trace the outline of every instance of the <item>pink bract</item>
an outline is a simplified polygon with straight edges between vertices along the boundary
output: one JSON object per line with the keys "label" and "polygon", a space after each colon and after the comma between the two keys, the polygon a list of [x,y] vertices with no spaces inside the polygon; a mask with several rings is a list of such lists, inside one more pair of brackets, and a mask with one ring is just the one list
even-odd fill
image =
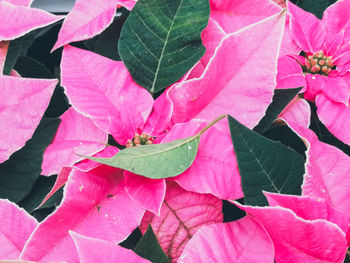
{"label": "pink bract", "polygon": [[177,262],[182,263],[213,262],[258,263],[270,263],[274,261],[274,249],[272,241],[264,228],[257,221],[247,215],[246,217],[234,222],[213,224],[201,227],[194,235],[187,244],[182,254]]}
{"label": "pink bract", "polygon": [[0,126],[8,128],[4,129],[0,129],[0,138],[6,138],[6,140],[0,140],[0,163],[6,161],[10,156],[10,155],[24,146],[27,140],[31,138],[41,119],[50,101],[51,96],[57,83],[57,80],[31,79],[27,79],[9,76],[0,75],[0,85],[1,89],[0,98]]}
{"label": "pink bract", "polygon": [[[183,127],[172,130],[170,120],[171,115],[173,124],[199,118],[210,121],[222,114],[227,112],[240,119],[247,125],[251,127],[258,123],[272,99],[275,81],[278,54],[284,26],[284,15],[280,13],[235,33],[229,35],[222,41],[199,79],[188,79],[184,78],[172,88],[167,91],[154,102],[149,93],[134,83],[122,62],[114,61],[87,51],[68,46],[64,48],[61,66],[62,70],[62,84],[73,107],[82,114],[92,119],[101,129],[113,135],[119,144],[125,145],[128,139],[132,139],[134,135],[140,129],[152,136],[159,136],[154,143],[181,138],[197,133],[200,123],[182,123]],[[218,154],[214,162],[208,162],[208,157],[215,155],[211,149],[216,149],[221,152],[218,142],[232,145],[227,125],[223,128],[217,128],[207,132],[205,140],[209,144],[200,146],[199,150],[201,158],[196,159],[194,167],[207,167],[208,172],[203,184],[196,183],[191,189],[189,183],[177,181],[188,190],[204,193],[212,193],[222,198],[236,199],[242,197],[241,188],[232,150],[228,150],[226,155]],[[158,188],[157,193],[153,191],[155,184],[148,179],[131,179],[130,174],[126,173],[125,177],[126,188],[131,197],[139,202],[144,207],[155,213],[159,213],[159,208],[164,196],[165,188]],[[219,178],[229,177],[225,182],[234,182],[234,186],[228,189],[228,183],[223,190],[215,172],[223,174]],[[197,177],[198,169],[194,169],[186,174],[190,181]],[[242,68],[236,66],[241,63],[244,69],[255,73],[248,79],[244,76]],[[191,101],[192,97],[184,98],[192,86],[195,99]],[[258,66],[266,69],[254,71]],[[255,105],[254,110],[250,109],[251,105]],[[158,185],[164,185],[161,179]],[[231,53],[230,57],[226,56],[227,52]],[[168,129],[168,134],[162,134]],[[249,115],[245,112],[249,108]],[[267,60],[272,62],[266,65]],[[213,91],[208,91],[209,86]],[[145,198],[148,191],[149,197]],[[255,89],[250,88],[255,85]]]}
{"label": "pink bract", "polygon": [[297,216],[294,212],[289,209],[281,207],[264,207],[244,206],[237,203],[235,204],[244,210],[255,219],[265,228],[274,244],[275,250],[275,259],[277,263],[293,262],[294,263],[317,263],[321,262],[328,263],[341,263],[344,259],[347,247],[347,243],[345,234],[337,225],[322,219],[310,220],[306,220]]}
{"label": "pink bract", "polygon": [[122,247],[114,243],[99,239],[93,238],[88,237],[80,235],[70,230],[70,235],[74,241],[79,257],[79,262],[82,263],[110,262],[117,262],[140,263],[146,263],[150,261],[140,257],[131,250]]}
{"label": "pink bract", "polygon": [[350,9],[350,1],[346,0],[336,2],[325,10],[322,21],[310,13],[304,11],[290,2],[288,2],[288,9],[291,17],[290,22],[290,26],[291,36],[294,40],[304,52],[304,57],[295,55],[288,57],[282,57],[279,61],[279,71],[277,88],[283,88],[304,86],[304,98],[316,104],[318,117],[335,136],[344,142],[350,144],[350,137],[347,131],[350,127],[350,122],[348,117],[350,93],[350,48],[347,43],[350,38],[349,30],[350,26],[350,12],[346,11]]}
{"label": "pink bract", "polygon": [[53,15],[40,9],[30,8],[26,6],[21,5],[25,3],[13,3],[15,4],[22,4],[19,6],[15,5],[2,1],[0,4],[0,17],[2,21],[6,21],[6,23],[3,23],[0,29],[0,41],[7,40],[11,40],[19,37],[35,29],[43,27],[51,24],[61,19],[61,17]]}
{"label": "pink bract", "polygon": [[70,175],[64,190],[64,196],[61,204],[56,211],[44,220],[35,230],[27,242],[21,254],[20,259],[36,261],[61,261],[78,262],[78,256],[73,241],[70,237],[68,231],[70,230],[88,237],[102,239],[111,242],[118,243],[122,241],[139,225],[144,212],[137,204],[129,198],[123,187],[122,180],[122,171],[114,168],[101,165],[86,173],[75,169]]}
{"label": "pink bract", "polygon": [[[77,112],[73,108],[69,108],[61,117],[61,123],[51,145],[46,149],[43,157],[42,170],[42,175],[48,175],[57,174],[64,165],[71,165],[83,159],[75,153],[77,153],[84,155],[93,155],[104,148],[108,138],[107,134],[98,128],[89,118],[85,117]],[[70,124],[74,123],[74,125]]]}
{"label": "pink bract", "polygon": [[173,182],[168,182],[166,195],[160,211],[160,216],[157,216],[147,211],[141,223],[140,228],[143,233],[147,230],[149,224],[151,224],[153,230],[161,246],[171,261],[171,262],[175,262],[181,254],[186,244],[199,228],[207,224],[222,222],[223,218],[222,211],[222,201],[214,196],[206,194],[200,194],[186,191]]}
{"label": "pink bract", "polygon": [[112,22],[116,12],[116,8],[119,3],[129,9],[130,9],[135,5],[136,1],[132,0],[77,0],[73,8],[67,16],[58,35],[58,39],[52,50],[56,49],[72,42],[84,40],[92,37],[100,33],[108,27]]}
{"label": "pink bract", "polygon": [[26,241],[29,237],[38,224],[36,220],[25,211],[13,203],[7,200],[0,199],[0,215],[1,219],[0,230],[0,260],[17,260],[24,246]]}

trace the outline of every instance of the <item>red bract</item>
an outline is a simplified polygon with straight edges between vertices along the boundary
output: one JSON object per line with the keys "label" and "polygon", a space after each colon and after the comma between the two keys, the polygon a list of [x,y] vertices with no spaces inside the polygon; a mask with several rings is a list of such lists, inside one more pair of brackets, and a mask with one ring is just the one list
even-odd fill
{"label": "red bract", "polygon": [[350,127],[349,116],[350,111],[349,107],[350,89],[350,47],[349,43],[350,37],[349,31],[350,27],[350,13],[346,10],[350,10],[350,1],[344,0],[336,3],[328,8],[325,12],[322,20],[317,19],[313,14],[304,11],[288,1],[288,9],[291,16],[290,31],[291,29],[291,36],[294,40],[304,52],[304,56],[300,56],[294,55],[290,57],[282,57],[279,62],[279,71],[277,88],[286,88],[304,86],[304,98],[316,103],[318,117],[333,134],[346,143],[350,144],[350,137],[347,131]]}

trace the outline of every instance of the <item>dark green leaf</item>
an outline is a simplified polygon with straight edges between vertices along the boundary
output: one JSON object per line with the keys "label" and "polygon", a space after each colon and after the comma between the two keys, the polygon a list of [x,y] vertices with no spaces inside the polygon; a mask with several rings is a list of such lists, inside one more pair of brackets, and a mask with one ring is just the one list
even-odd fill
{"label": "dark green leaf", "polygon": [[56,132],[60,121],[59,119],[42,119],[33,136],[25,145],[23,148],[11,155],[11,157],[5,162],[0,165],[0,198],[6,198],[14,202],[18,202],[24,198],[31,190],[34,183],[40,175],[41,171],[42,157],[45,150],[50,143]]}
{"label": "dark green leaf", "polygon": [[10,74],[13,69],[18,57],[19,57],[20,53],[22,49],[21,45],[17,44],[15,43],[17,42],[10,42],[9,48],[7,54],[5,62],[3,74],[6,75],[10,75]]}
{"label": "dark green leaf", "polygon": [[306,11],[312,13],[317,17],[320,19],[322,19],[323,13],[327,7],[335,2],[334,0],[298,0],[297,3],[297,5]]}
{"label": "dark green leaf", "polygon": [[119,53],[123,61],[136,82],[153,93],[158,92],[181,78],[206,52],[201,40],[201,33],[208,23],[209,13],[209,0],[139,0],[131,12],[123,27],[119,42]]}
{"label": "dark green leaf", "polygon": [[262,192],[263,191],[273,192],[285,194],[301,194],[301,186],[305,169],[303,157],[292,149],[285,146],[278,142],[272,141],[249,129],[230,116],[228,116],[229,124],[234,148],[241,177],[242,187],[244,194],[244,202],[248,205],[267,205],[267,201]]}
{"label": "dark green leaf", "polygon": [[23,208],[30,213],[32,213],[42,201],[45,197],[50,191],[56,180],[57,176],[52,176],[48,177],[44,176],[39,176],[35,183],[34,184],[30,193],[23,199],[17,204]]}
{"label": "dark green leaf", "polygon": [[153,231],[151,226],[149,224],[149,226],[145,234],[144,234],[134,250],[135,253],[144,258],[149,260],[154,263],[168,263],[170,262],[159,244],[159,243]]}
{"label": "dark green leaf", "polygon": [[259,123],[253,130],[261,134],[262,134],[269,128],[271,124],[288,104],[299,92],[302,88],[296,88],[294,89],[276,89],[274,93],[273,100],[272,102],[267,109],[265,115],[260,121]]}

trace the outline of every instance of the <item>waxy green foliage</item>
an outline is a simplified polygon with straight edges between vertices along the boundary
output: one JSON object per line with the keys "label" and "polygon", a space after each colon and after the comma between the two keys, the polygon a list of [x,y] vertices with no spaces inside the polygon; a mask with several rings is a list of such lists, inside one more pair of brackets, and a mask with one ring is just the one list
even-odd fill
{"label": "waxy green foliage", "polygon": [[40,175],[41,171],[42,157],[45,150],[53,138],[57,130],[60,120],[58,119],[42,119],[39,125],[35,131],[32,138],[27,142],[23,148],[11,155],[11,157],[5,162],[0,165],[0,198],[6,198],[14,202],[17,202],[24,198],[31,190],[34,183]]}
{"label": "waxy green foliage", "polygon": [[301,194],[301,186],[305,170],[303,157],[292,149],[285,146],[278,142],[272,141],[249,129],[241,124],[228,114],[228,119],[234,148],[241,177],[242,187],[244,194],[244,202],[248,205],[258,205],[263,206],[268,204],[266,199],[262,192],[263,191],[273,192],[285,194]]}
{"label": "waxy green foliage", "polygon": [[112,157],[108,158],[92,157],[80,155],[85,158],[114,167],[124,169],[134,173],[140,175],[153,179],[157,179],[174,177],[182,173],[190,167],[194,160],[197,154],[200,137],[203,133],[213,125],[226,116],[227,115],[222,115],[207,125],[195,135],[165,143],[160,144],[142,145],[135,147],[125,148]]}
{"label": "waxy green foliage", "polygon": [[154,263],[168,263],[170,262],[166,255],[162,249],[155,235],[151,226],[150,224],[146,232],[142,237],[139,242],[136,246],[134,250],[134,252],[138,254],[140,256],[149,260]]}
{"label": "waxy green foliage", "polygon": [[153,93],[158,92],[181,78],[205,53],[205,48],[202,43],[201,37],[201,33],[207,25],[209,17],[209,0],[139,0],[131,12],[123,27],[119,42],[119,54],[129,71],[135,81],[140,85]]}
{"label": "waxy green foliage", "polygon": [[294,89],[276,89],[274,92],[273,100],[272,102],[267,109],[265,115],[260,121],[259,123],[253,130],[261,134],[262,134],[267,131],[270,126],[272,123],[293,98],[298,94],[301,89],[302,88],[296,88]]}
{"label": "waxy green foliage", "polygon": [[88,159],[104,164],[115,167],[127,170],[134,173],[153,179],[158,179],[172,177],[176,176],[184,172],[193,162],[197,154],[199,142],[199,136],[192,136],[186,138],[177,140],[162,144],[142,145],[136,147],[126,148],[122,150],[114,156],[110,158],[102,158],[82,156]]}

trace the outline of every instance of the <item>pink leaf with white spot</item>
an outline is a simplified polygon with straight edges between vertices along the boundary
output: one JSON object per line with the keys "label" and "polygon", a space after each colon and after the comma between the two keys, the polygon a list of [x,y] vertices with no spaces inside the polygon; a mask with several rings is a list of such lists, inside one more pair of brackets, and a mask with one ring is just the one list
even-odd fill
{"label": "pink leaf with white spot", "polygon": [[91,155],[96,153],[104,148],[108,138],[108,135],[96,126],[89,118],[85,117],[77,112],[71,106],[61,117],[61,121],[56,135],[53,141],[46,150],[43,157],[42,170],[42,175],[48,175],[57,174],[60,170],[62,166],[71,166],[75,163],[83,159],[75,153],[78,153],[84,155]]}
{"label": "pink leaf with white spot", "polygon": [[79,256],[79,262],[82,263],[110,262],[117,262],[140,263],[145,263],[149,261],[139,256],[131,250],[122,247],[111,242],[99,239],[93,238],[88,237],[80,235],[72,231],[69,232],[73,240],[77,249],[77,252]]}
{"label": "pink leaf with white spot", "polygon": [[22,36],[31,31],[51,24],[56,22],[63,17],[56,16],[42,10],[23,6],[16,6],[6,2],[0,2],[0,15],[1,21],[7,21],[1,24],[0,31],[0,41],[5,40],[12,40],[21,36]]}
{"label": "pink leaf with white spot", "polygon": [[337,2],[330,6],[326,9],[323,15],[322,21],[324,25],[326,30],[328,33],[343,32],[345,35],[345,39],[347,39],[350,35],[349,31],[350,27],[350,2],[347,0],[338,0]]}
{"label": "pink leaf with white spot", "polygon": [[41,119],[49,103],[52,94],[57,83],[57,80],[31,79],[27,79],[9,76],[0,76],[0,126],[5,128],[0,129],[0,138],[4,138],[0,142],[0,163],[6,161],[10,155],[24,146],[27,140],[31,138]]}
{"label": "pink leaf with white spot", "polygon": [[247,212],[251,216],[261,223],[268,233],[273,242],[275,249],[275,259],[277,263],[293,262],[294,263],[340,263],[344,260],[347,247],[347,243],[345,234],[337,225],[321,219],[313,220],[304,220],[288,209],[280,207],[262,207],[244,206],[237,203],[235,204]]}
{"label": "pink leaf with white spot", "polygon": [[284,24],[284,14],[280,13],[248,27],[227,36],[221,43],[203,74],[200,78],[186,81],[173,86],[169,91],[169,95],[174,104],[174,113],[172,117],[172,123],[184,122],[194,118],[200,118],[210,121],[222,114],[228,113],[236,118],[242,123],[250,127],[254,127],[264,115],[267,107],[271,103],[274,89],[276,84],[275,80],[277,69],[277,61]]}
{"label": "pink leaf with white spot", "polygon": [[102,165],[86,173],[76,170],[71,173],[64,189],[64,196],[61,204],[56,211],[45,219],[32,234],[21,254],[20,259],[46,262],[53,261],[57,262],[61,261],[78,262],[78,256],[73,241],[70,237],[68,231],[71,230],[79,234],[116,243],[123,241],[139,224],[144,212],[134,201],[130,199],[124,189],[123,183],[121,185],[123,171],[118,169]]}
{"label": "pink leaf with white spot", "polygon": [[114,61],[91,52],[70,46],[66,46],[63,52],[61,64],[62,78],[62,84],[71,103],[77,111],[90,118],[102,129],[106,132],[111,134],[120,144],[125,145],[127,140],[133,138],[137,128],[142,128],[152,109],[154,102],[150,93],[136,84],[122,62],[120,61]]}
{"label": "pink leaf with white spot", "polygon": [[264,228],[255,220],[247,216],[246,217],[237,221],[228,223],[213,224],[201,227],[191,239],[186,246],[181,256],[177,263],[218,262],[253,263],[271,263],[274,259],[274,248],[272,242]]}
{"label": "pink leaf with white spot", "polygon": [[17,259],[21,252],[27,240],[37,225],[37,221],[27,213],[27,212],[8,200],[0,199],[0,216],[1,220],[0,229],[0,259],[4,259],[11,260]]}
{"label": "pink leaf with white spot", "polygon": [[170,260],[174,263],[179,258],[187,242],[201,226],[212,223],[222,222],[223,217],[222,212],[222,201],[214,196],[205,194],[200,194],[186,191],[173,182],[168,182],[166,195],[161,210],[160,216],[156,216],[150,212],[146,212],[144,217],[140,226],[142,233],[146,232],[148,225],[151,224],[153,230],[162,248]]}

